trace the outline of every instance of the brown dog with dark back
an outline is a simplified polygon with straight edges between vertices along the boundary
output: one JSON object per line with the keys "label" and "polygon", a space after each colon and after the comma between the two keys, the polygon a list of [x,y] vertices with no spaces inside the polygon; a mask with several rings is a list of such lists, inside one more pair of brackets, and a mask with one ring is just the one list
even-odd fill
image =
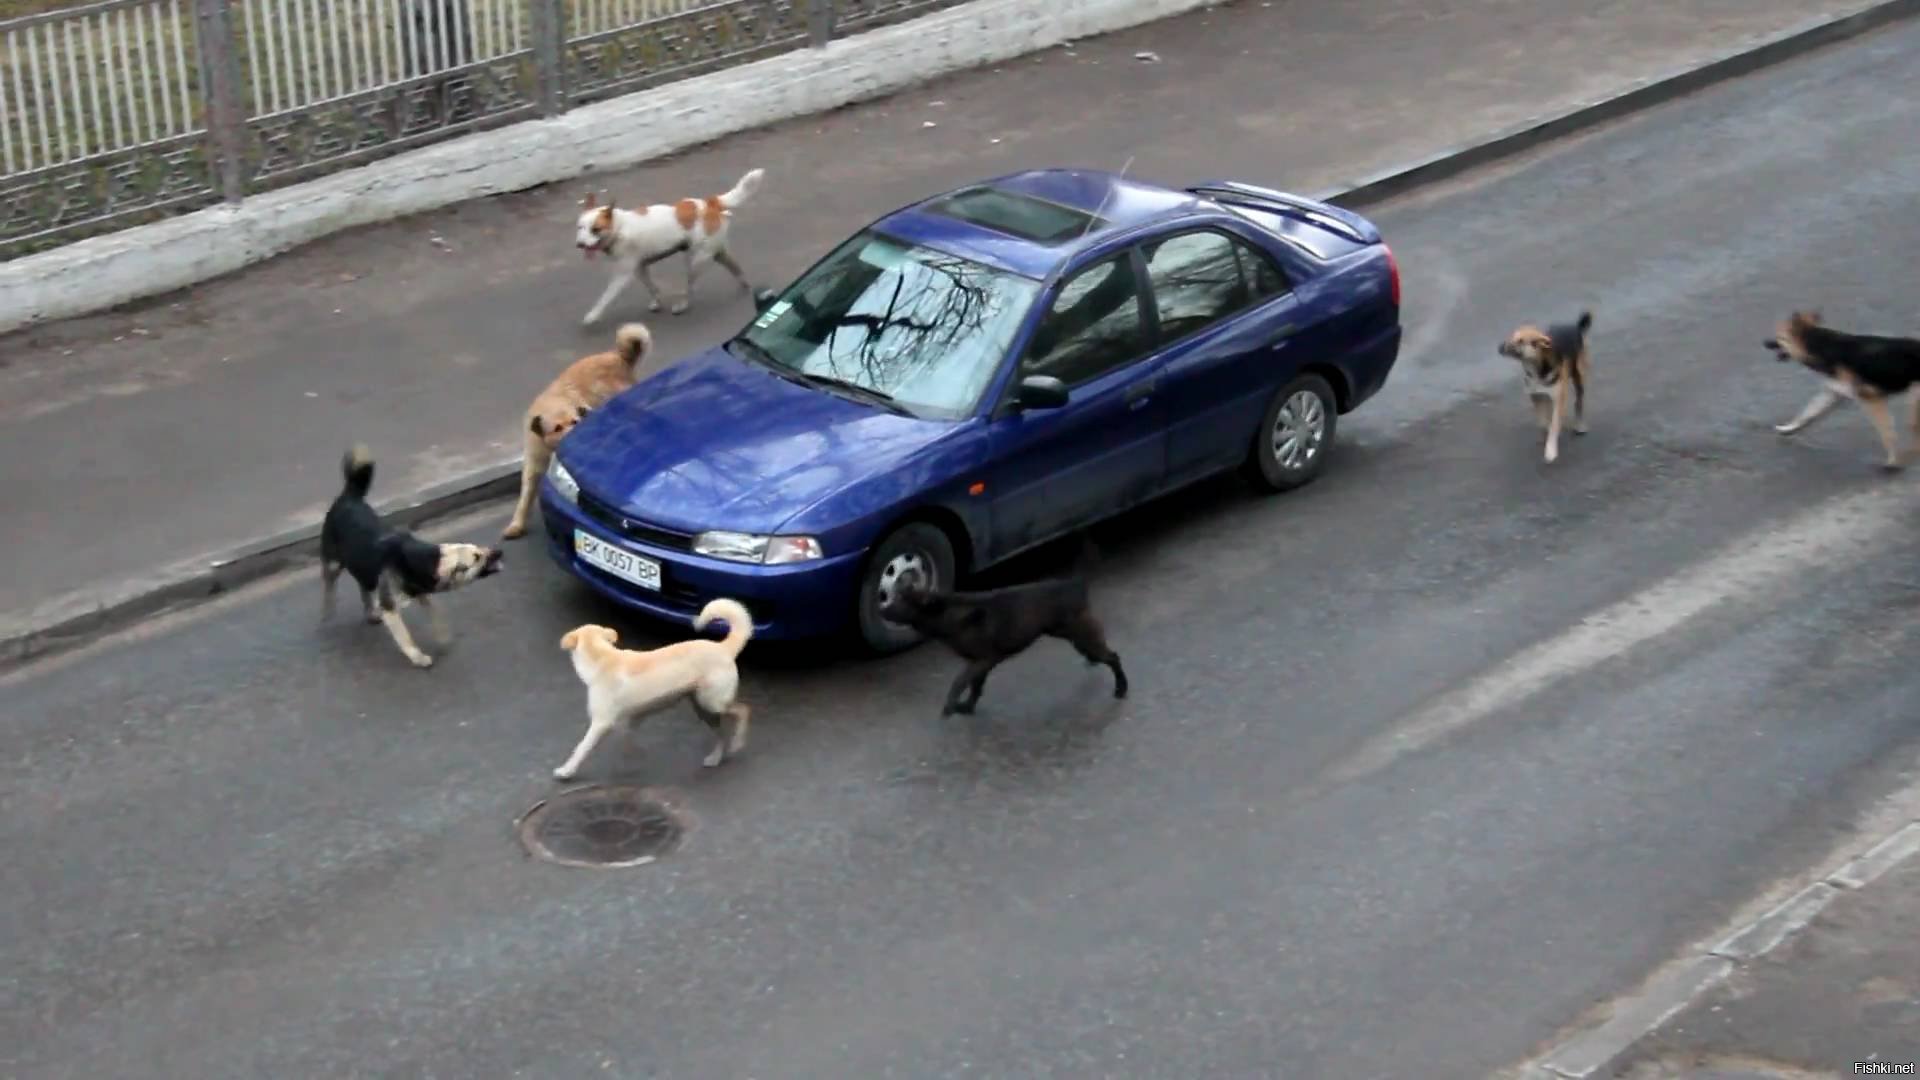
{"label": "brown dog with dark back", "polygon": [[547,470],[555,447],[585,416],[615,394],[634,385],[637,365],[652,349],[651,331],[641,323],[628,323],[617,329],[614,350],[584,357],[569,366],[533,399],[526,413],[523,466],[519,500],[502,537],[512,540],[523,536],[540,476]]}

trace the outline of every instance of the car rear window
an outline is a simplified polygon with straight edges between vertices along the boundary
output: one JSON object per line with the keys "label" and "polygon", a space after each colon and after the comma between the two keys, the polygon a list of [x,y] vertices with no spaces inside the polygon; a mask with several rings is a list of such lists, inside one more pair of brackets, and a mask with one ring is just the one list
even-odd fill
{"label": "car rear window", "polygon": [[988,187],[978,187],[957,192],[929,206],[930,211],[1034,242],[1051,243],[1081,235],[1102,224],[1101,219],[1084,211],[1038,198]]}

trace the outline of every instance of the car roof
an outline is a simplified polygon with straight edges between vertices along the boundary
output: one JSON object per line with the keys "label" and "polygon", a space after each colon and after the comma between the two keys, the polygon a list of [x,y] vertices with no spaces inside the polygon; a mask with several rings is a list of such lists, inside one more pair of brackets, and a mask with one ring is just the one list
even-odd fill
{"label": "car roof", "polygon": [[1041,169],[1006,175],[947,191],[894,212],[875,223],[875,228],[895,237],[1033,278],[1043,278],[1059,266],[1115,232],[1158,221],[1210,215],[1211,204],[1193,195],[1101,170]]}

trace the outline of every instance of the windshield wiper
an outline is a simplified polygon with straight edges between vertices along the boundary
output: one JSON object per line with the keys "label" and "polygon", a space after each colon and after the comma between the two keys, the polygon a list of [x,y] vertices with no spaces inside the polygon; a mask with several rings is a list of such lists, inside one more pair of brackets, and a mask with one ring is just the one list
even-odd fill
{"label": "windshield wiper", "polygon": [[813,386],[828,388],[881,405],[901,415],[912,416],[911,412],[899,404],[893,396],[879,390],[837,377],[812,373],[796,371],[795,376]]}
{"label": "windshield wiper", "polygon": [[761,365],[775,375],[798,384],[818,388],[824,388],[879,405],[903,416],[917,416],[912,411],[899,404],[894,397],[884,392],[841,378],[802,371],[779,363],[767,349],[741,335],[731,340],[728,345],[738,347],[740,353],[751,362]]}
{"label": "windshield wiper", "polygon": [[775,360],[770,352],[742,334],[727,342],[729,347],[734,347],[749,360],[780,373],[789,373],[790,369],[786,368]]}

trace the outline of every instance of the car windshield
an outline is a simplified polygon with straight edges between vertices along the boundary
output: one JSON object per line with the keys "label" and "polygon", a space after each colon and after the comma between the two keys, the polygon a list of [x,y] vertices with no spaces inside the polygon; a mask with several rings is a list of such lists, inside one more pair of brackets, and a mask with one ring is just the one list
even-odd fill
{"label": "car windshield", "polygon": [[850,396],[862,397],[925,417],[956,418],[970,413],[1003,359],[1010,340],[1040,287],[1036,281],[925,247],[897,241],[868,230],[854,236],[795,283],[734,340],[734,352]]}

